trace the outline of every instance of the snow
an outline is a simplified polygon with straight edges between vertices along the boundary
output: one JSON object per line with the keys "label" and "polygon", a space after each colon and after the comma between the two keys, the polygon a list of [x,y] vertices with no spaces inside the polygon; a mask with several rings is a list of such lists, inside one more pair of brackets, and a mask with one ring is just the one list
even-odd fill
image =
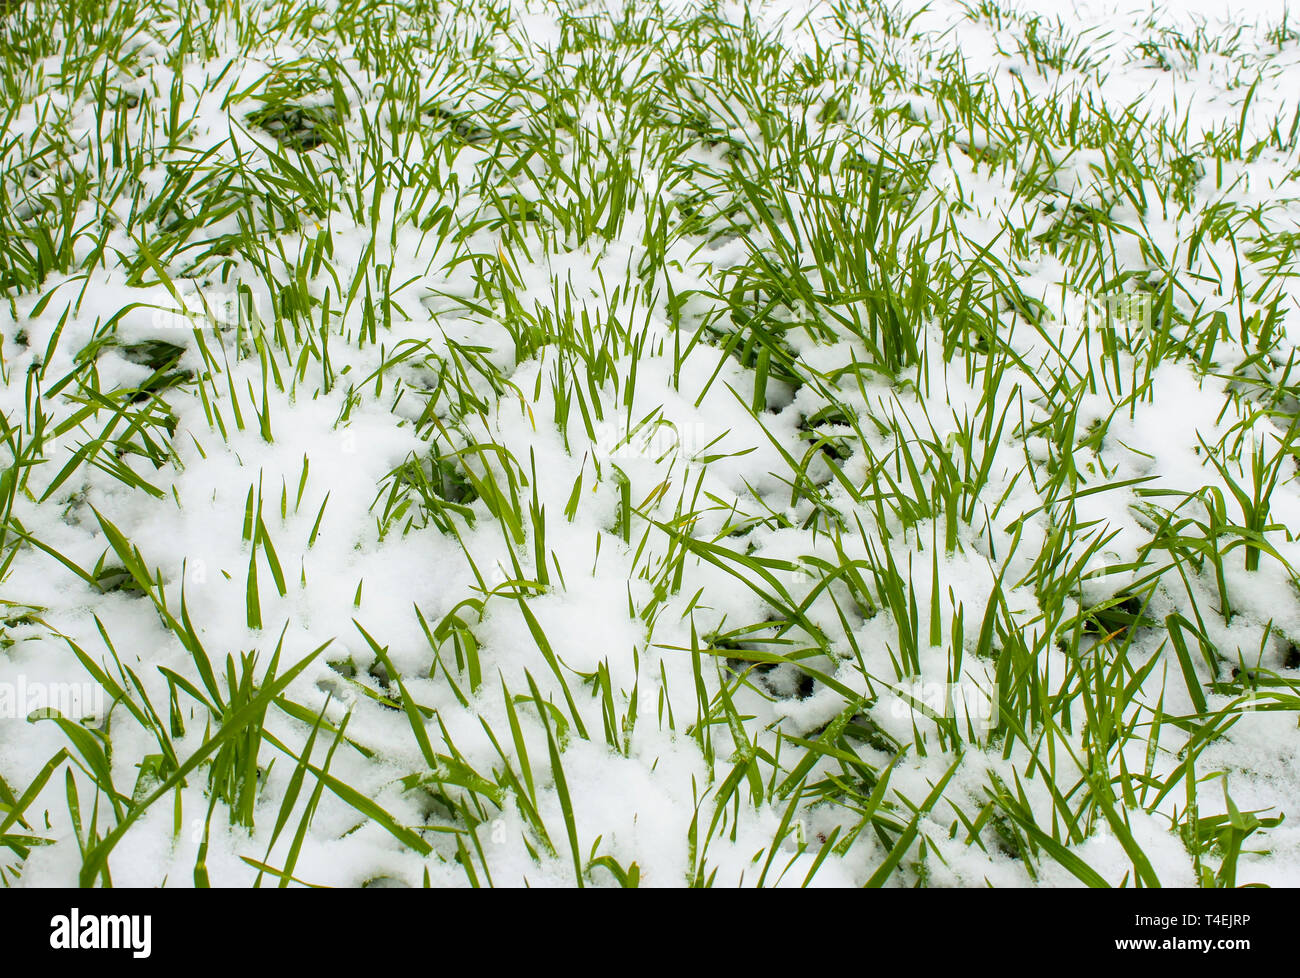
{"label": "snow", "polygon": [[[192,161],[235,179],[240,153],[263,181],[240,191],[304,214],[313,204],[276,159],[303,161],[246,121],[265,78],[330,59],[347,83],[354,158],[327,179],[334,202],[295,231],[258,230],[264,266],[238,251],[226,272],[182,273],[194,252],[172,254],[166,280],[140,258],[163,217],[126,229],[130,196],[78,210],[79,224],[108,215],[106,260],[87,272],[61,271],[0,307],[6,428],[32,425],[31,381],[56,433],[14,499],[11,524],[44,546],[18,546],[1,580],[4,601],[36,619],[4,625],[0,684],[85,682],[82,652],[159,713],[162,734],[119,707],[86,721],[105,735],[115,789],[126,799],[164,737],[184,760],[220,725],[164,669],[203,689],[193,653],[166,619],[186,612],[220,682],[254,651],[259,684],[326,646],[281,694],[303,716],[323,716],[310,761],[426,841],[420,853],[338,791],[321,790],[291,876],[320,885],[467,885],[466,861],[495,885],[574,885],[573,860],[605,855],[649,885],[798,885],[833,832],[844,842],[874,784],[860,778],[853,801],[801,803],[790,830],[779,784],[829,723],[865,714],[874,733],[856,749],[886,787],[880,835],[869,825],[818,866],[814,885],[864,884],[912,819],[928,855],[908,859],[889,884],[1078,886],[1066,867],[967,833],[1001,783],[1043,828],[1056,819],[1050,785],[1147,772],[1126,824],[1164,885],[1196,886],[1194,860],[1176,826],[1186,818],[1184,785],[1155,797],[1184,761],[1167,727],[1096,752],[1079,703],[1051,718],[1059,741],[1051,774],[991,713],[988,691],[1008,678],[999,662],[976,654],[987,609],[999,616],[992,636],[1004,662],[1020,647],[1045,694],[1084,667],[1058,647],[1054,630],[1162,568],[1130,645],[1087,644],[1098,663],[1126,656],[1121,685],[1155,657],[1138,701],[1118,706],[1119,726],[1198,712],[1163,624],[1173,614],[1196,622],[1226,661],[1276,673],[1278,703],[1297,694],[1286,647],[1300,638],[1294,465],[1276,484],[1260,569],[1244,570],[1240,544],[1224,558],[1232,615],[1223,615],[1212,565],[1178,565],[1156,542],[1154,504],[1203,521],[1207,513],[1160,493],[1219,493],[1229,525],[1245,518],[1209,451],[1248,431],[1267,453],[1295,451],[1256,401],[1237,396],[1249,352],[1233,340],[1262,302],[1260,265],[1242,264],[1248,298],[1239,304],[1231,280],[1250,242],[1200,231],[1211,204],[1257,213],[1256,235],[1298,228],[1294,147],[1206,168],[1181,209],[1151,180],[1119,193],[1111,147],[1042,146],[1051,180],[1040,196],[1018,190],[1032,153],[990,165],[998,136],[973,130],[936,153],[920,199],[951,218],[956,234],[923,248],[928,265],[987,252],[1055,316],[1043,332],[1006,306],[993,324],[1018,356],[989,404],[985,376],[945,362],[945,323],[920,324],[922,360],[907,382],[867,370],[826,382],[857,423],[861,446],[832,467],[816,452],[807,473],[843,535],[809,529],[813,510],[792,496],[792,465],[810,450],[803,424],[828,403],[820,386],[771,382],[754,412],[755,370],[706,341],[675,353],[729,313],[730,274],[778,246],[762,228],[718,242],[694,233],[668,243],[643,289],[653,208],[694,186],[721,200],[728,143],[771,151],[742,100],[714,89],[694,102],[718,124],[713,147],[698,140],[667,165],[637,166],[650,144],[627,105],[595,97],[564,106],[572,181],[545,191],[540,158],[513,174],[518,198],[579,210],[614,178],[603,163],[581,170],[581,141],[619,148],[645,186],[609,239],[562,232],[546,242],[484,225],[455,243],[417,220],[445,205],[450,227],[500,214],[481,187],[493,157],[473,141],[442,161],[394,140],[382,187],[361,154],[365,126],[386,126],[385,80],[346,40],[328,54],[319,36],[243,48],[232,30],[184,66],[187,132],[134,178],[142,202],[173,187],[168,167]],[[1289,117],[1300,49],[1263,40],[1284,4],[1252,5],[1239,61],[1218,54],[1162,72],[1133,51],[1159,25],[1209,32],[1243,12],[1225,3],[1019,3],[1079,37],[1106,75],[1032,68],[1009,38],[952,2],[931,3],[904,38],[864,29],[905,71],[902,85],[847,92],[848,118],[823,130],[844,143],[872,112],[904,106],[931,125],[898,141],[918,158],[950,118],[924,82],[950,52],[1012,99],[1065,105],[1078,94],[1187,122],[1190,143],[1246,115],[1249,144]],[[1072,262],[1039,246],[1019,255],[1007,228],[1045,234],[1073,205],[1112,207],[1117,266],[1149,274],[1182,267],[1178,311],[1222,312],[1225,333],[1208,371],[1186,358],[1161,361],[1144,396],[1128,400],[1145,364],[1125,352],[1117,391],[1089,327]],[[262,862],[278,868],[319,779],[309,772],[295,801],[288,793],[312,724],[278,706],[267,713],[261,782],[251,829],[215,805],[206,868],[219,885],[251,885]],[[165,391],[174,422],[160,468],[138,453],[121,459],[156,495],[85,463],[44,498],[73,451],[104,434],[111,409],[78,418],[80,382],[88,354],[97,391],[135,390],[155,373],[127,350],[152,341],[184,348],[170,368],[208,379]],[[1202,818],[1225,811],[1219,776],[1239,810],[1289,814],[1300,786],[1294,706],[1247,711],[1197,756]],[[142,813],[108,857],[115,885],[189,885],[205,827],[209,787],[202,768]],[[941,508],[911,523],[858,488],[889,478],[913,497],[903,451],[955,457],[975,431],[985,482],[947,549]],[[478,31],[528,79],[547,69],[576,86],[589,66],[550,59],[565,44],[558,4],[515,0],[510,31],[488,31],[473,8],[430,27],[440,39]],[[6,139],[56,142],[46,115],[63,117],[70,162],[87,167],[101,153],[93,100],[55,91],[58,58],[27,72],[24,105],[5,122]],[[59,774],[27,809],[26,821],[54,841],[18,860],[0,853],[7,885],[73,885],[84,865]],[[433,58],[414,67],[418,98],[535,128],[541,115],[531,94],[502,109],[476,76]],[[0,717],[0,778],[17,795],[69,741],[55,721]],[[793,58],[837,30],[825,4],[721,4],[719,15],[776,31]],[[426,512],[403,467],[434,452],[502,494],[467,502],[471,515]],[[160,23],[120,46],[134,57],[116,91],[163,104],[174,83],[169,30]],[[1300,882],[1300,832],[1290,819],[1249,839],[1237,878],[1286,886]],[[135,546],[158,587],[102,591],[66,567],[118,566],[103,520]],[[824,379],[870,356],[859,338],[786,333],[801,367]],[[1049,597],[1035,582],[1065,516],[1084,527],[1061,558],[1115,571]],[[1073,851],[1113,886],[1133,879],[1127,849],[1093,811]],[[957,743],[916,704],[955,683],[976,734]],[[776,650],[816,674],[806,697],[793,664],[738,683],[727,653]],[[430,426],[425,401],[449,375],[484,406]],[[886,552],[915,618],[916,662],[904,659],[907,609],[879,596]],[[776,632],[777,586],[713,546],[759,561],[809,623]],[[667,71],[658,55],[611,66],[632,93]],[[248,283],[267,332],[240,332],[230,282]],[[272,311],[293,284],[333,313],[275,319]],[[130,116],[132,138],[165,142],[163,114]],[[848,778],[833,754],[816,757],[801,784]],[[97,791],[88,758],[75,758],[83,817]],[[1290,346],[1285,325],[1263,388],[1278,388]],[[1073,500],[1045,489],[1062,465],[1079,472]],[[845,573],[856,567],[881,607],[865,610]],[[242,233],[228,213],[195,238]],[[819,213],[805,200],[792,222],[811,232]],[[397,175],[418,163],[433,168],[399,191]],[[585,15],[619,19],[622,5],[585,5]],[[1207,687],[1210,714],[1238,698]],[[941,801],[913,812],[952,768]],[[1189,634],[1202,688],[1213,678]],[[597,865],[586,881],[609,886],[615,874]],[[211,329],[202,303],[228,303]],[[470,790],[457,764],[493,785]],[[432,169],[443,183],[416,203]],[[101,800],[101,839],[115,819]],[[431,768],[413,722],[440,761]],[[385,519],[399,491],[409,506]]]}

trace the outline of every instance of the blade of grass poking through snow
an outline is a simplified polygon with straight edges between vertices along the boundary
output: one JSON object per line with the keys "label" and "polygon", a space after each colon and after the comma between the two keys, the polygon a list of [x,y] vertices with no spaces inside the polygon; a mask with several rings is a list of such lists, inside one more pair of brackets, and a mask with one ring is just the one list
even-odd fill
{"label": "blade of grass poking through snow", "polygon": [[935,785],[920,806],[914,810],[914,814],[903,833],[894,843],[886,859],[867,881],[866,887],[872,888],[882,887],[902,861],[919,831],[920,820],[928,814],[942,795],[945,787],[961,763],[960,756],[948,769]]}
{"label": "blade of grass poking through snow", "polygon": [[[385,809],[356,789],[332,775],[323,767],[315,767],[308,762],[306,766],[322,786],[326,787],[342,801],[383,828],[397,840],[423,856],[431,854],[432,848],[421,836],[411,829],[402,825]],[[299,756],[271,735],[267,735],[268,742],[295,760],[302,760]]]}
{"label": "blade of grass poking through snow", "polygon": [[402,709],[406,716],[421,753],[431,770],[437,770],[439,766],[438,760],[433,750],[424,722],[424,717],[407,690],[400,676],[388,655],[386,648],[381,647],[363,627],[354,618],[353,623],[386,670],[391,681],[396,683],[399,689]]}
{"label": "blade of grass poking through snow", "polygon": [[536,646],[560,684],[570,715],[579,734],[584,739],[590,739],[561,668],[561,664],[552,649],[544,631],[536,617],[528,607],[526,602],[522,597],[517,599],[518,606]]}
{"label": "blade of grass poking through snow", "polygon": [[[268,869],[265,862],[269,857],[294,808],[300,792],[310,757],[326,711],[331,703],[328,698],[315,718],[299,759],[286,787],[283,800],[262,861],[258,866],[259,874],[252,884],[255,888],[260,886],[262,872]],[[281,883],[292,870],[292,866],[296,859],[301,840],[296,838],[287,859]],[[304,815],[304,825],[308,820],[318,798],[316,794]],[[346,717],[335,739],[334,746],[342,740],[342,729],[346,724]],[[317,791],[321,788],[318,782]]]}
{"label": "blade of grass poking through snow", "polygon": [[1171,614],[1165,620],[1171,642],[1176,653],[1189,696],[1198,715],[1206,715],[1208,708],[1203,689],[1196,673],[1182,630],[1180,618],[1175,614]]}
{"label": "blade of grass poking through snow", "polygon": [[1077,855],[1039,828],[1030,815],[1022,810],[1016,802],[1004,793],[996,799],[1002,810],[1054,859],[1083,883],[1092,888],[1108,888],[1109,885],[1104,878]]}
{"label": "blade of grass poking through snow", "polygon": [[531,674],[526,674],[529,688],[541,719],[546,736],[553,778],[564,819],[573,863],[576,884],[578,888],[584,888],[583,875],[575,816],[566,778],[564,774],[561,758],[541,694]]}
{"label": "blade of grass poking through snow", "polygon": [[27,809],[42,791],[52,775],[68,758],[67,748],[62,748],[54,756],[49,759],[23,793],[9,809],[0,825],[0,833],[4,833],[16,823],[26,827],[30,827],[23,817]]}
{"label": "blade of grass poking through snow", "polygon": [[250,724],[256,723],[276,696],[286,688],[330,643],[326,643],[310,653],[279,677],[265,677],[262,689],[239,709],[230,715],[218,730],[161,785],[140,802],[134,804],[108,835],[88,853],[80,874],[81,886],[89,886],[102,869],[106,868],[109,855],[135,821],[157,801],[183,780],[186,775],[197,767],[224,744],[245,731]]}

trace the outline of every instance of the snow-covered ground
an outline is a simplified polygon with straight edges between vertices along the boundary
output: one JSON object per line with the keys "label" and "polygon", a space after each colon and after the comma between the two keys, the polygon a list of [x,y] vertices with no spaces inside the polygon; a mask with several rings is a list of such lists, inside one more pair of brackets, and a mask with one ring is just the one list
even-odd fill
{"label": "snow-covered ground", "polygon": [[1230,885],[1300,883],[1300,590],[1296,251],[1300,248],[1300,29],[1280,4],[994,3],[579,3],[575,1],[13,0],[0,6],[0,338],[0,882],[4,885]]}

